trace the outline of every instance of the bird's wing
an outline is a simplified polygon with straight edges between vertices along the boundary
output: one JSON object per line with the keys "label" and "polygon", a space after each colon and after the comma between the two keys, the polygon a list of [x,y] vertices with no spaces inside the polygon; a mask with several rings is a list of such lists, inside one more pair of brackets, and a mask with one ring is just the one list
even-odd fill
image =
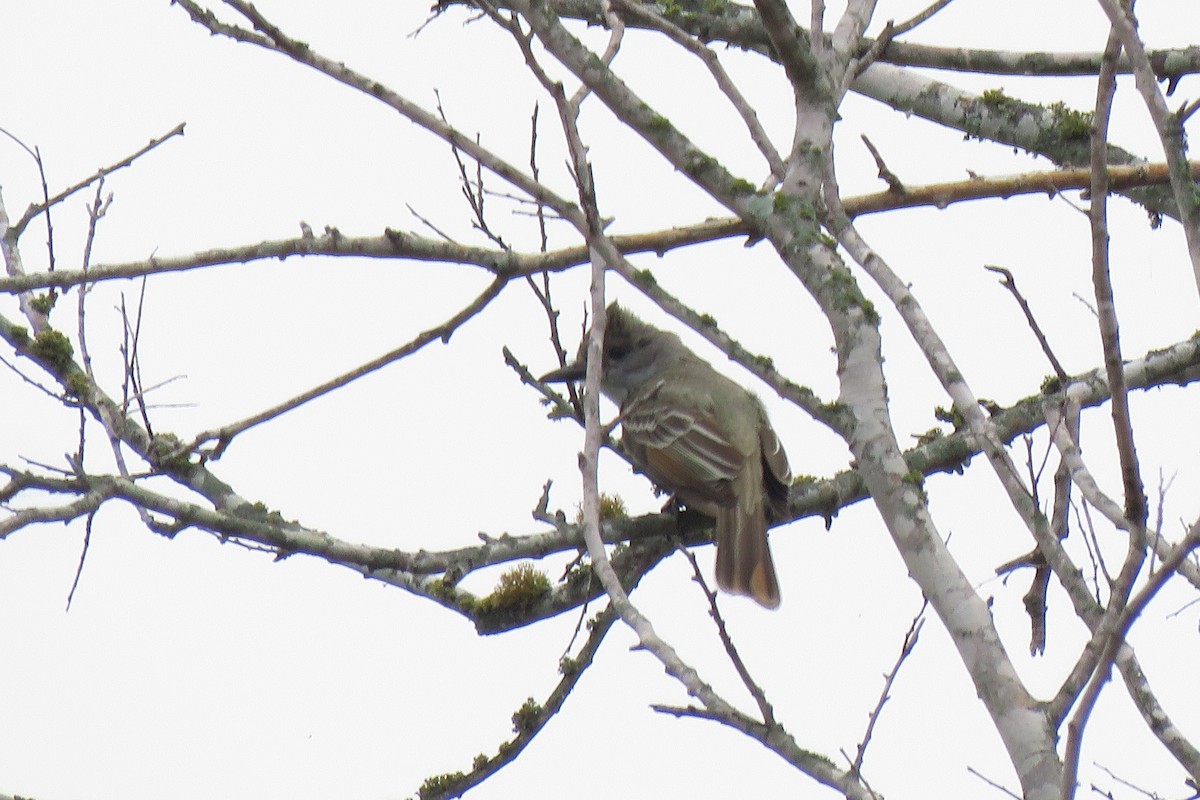
{"label": "bird's wing", "polygon": [[732,482],[743,468],[747,455],[737,448],[718,419],[710,402],[696,402],[695,397],[675,397],[670,385],[660,384],[651,391],[643,393],[629,402],[621,417],[623,435],[630,445],[631,455],[656,483],[665,488],[679,493],[686,502],[712,504],[723,506],[734,502]]}
{"label": "bird's wing", "polygon": [[778,436],[772,427],[760,403],[759,409],[760,417],[758,430],[764,468],[764,486],[777,515],[782,513],[781,509],[785,509],[792,480],[792,476],[787,455]]}

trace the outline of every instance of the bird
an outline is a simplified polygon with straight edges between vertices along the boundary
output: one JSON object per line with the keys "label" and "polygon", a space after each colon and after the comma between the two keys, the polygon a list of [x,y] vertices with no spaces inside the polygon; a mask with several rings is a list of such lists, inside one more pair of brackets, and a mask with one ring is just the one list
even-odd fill
{"label": "bird", "polygon": [[[619,407],[623,448],[636,468],[688,507],[715,520],[717,586],[729,593],[749,596],[765,608],[777,608],[781,600],[778,579],[767,540],[768,524],[786,515],[791,475],[787,456],[759,398],[688,349],[676,334],[650,326],[614,302],[606,310],[601,392]],[[542,382],[580,381],[586,370],[586,339],[577,360],[541,377]]]}

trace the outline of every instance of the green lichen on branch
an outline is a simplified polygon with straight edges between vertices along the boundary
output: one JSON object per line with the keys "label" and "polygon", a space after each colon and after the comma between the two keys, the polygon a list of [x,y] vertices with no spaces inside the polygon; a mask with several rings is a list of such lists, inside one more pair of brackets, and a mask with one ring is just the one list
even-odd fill
{"label": "green lichen on branch", "polygon": [[934,427],[915,437],[918,445],[924,446],[944,437],[945,433],[939,428]]}
{"label": "green lichen on branch", "polygon": [[85,373],[79,370],[74,370],[67,375],[65,381],[65,388],[68,395],[84,400],[88,399],[91,395],[92,387],[92,382]]}
{"label": "green lichen on branch", "polygon": [[[283,525],[287,523],[279,511],[271,509],[260,501],[251,504],[247,503],[232,510],[235,515],[244,519],[274,525]],[[160,438],[156,436],[156,441]]]}
{"label": "green lichen on branch", "polygon": [[535,730],[543,715],[543,708],[530,696],[512,716],[513,730],[519,735],[527,734]]}
{"label": "green lichen on branch", "polygon": [[[1074,110],[1061,101],[1046,105],[1030,103],[1008,95],[998,88],[982,92],[979,103],[987,110],[1003,117],[1011,123],[1016,123],[1022,115],[1029,114],[1038,118],[1044,126],[1048,120],[1049,124],[1042,135],[1064,142],[1078,142],[1087,140],[1091,135],[1094,117],[1093,112]],[[975,128],[967,130],[969,134],[978,134],[978,119]]]}
{"label": "green lichen on branch", "polygon": [[1063,140],[1086,140],[1090,138],[1093,126],[1094,113],[1075,110],[1067,107],[1063,102],[1059,101],[1047,107],[1054,119],[1059,134]]}
{"label": "green lichen on branch", "polygon": [[924,484],[924,474],[920,471],[916,469],[910,469],[902,478],[902,482],[912,486],[916,489],[921,501],[923,504],[928,502],[928,497],[925,491]]}
{"label": "green lichen on branch", "polygon": [[[150,443],[147,455],[153,464],[162,469],[169,471],[178,470],[190,466],[189,453],[187,446],[179,437],[171,433],[156,434]],[[258,513],[253,518],[263,521],[278,522],[283,523],[283,518],[276,512],[269,512],[279,519],[268,519],[267,508],[260,503],[239,507],[237,512],[243,516],[249,516],[245,511],[258,509]]]}
{"label": "green lichen on branch", "polygon": [[634,270],[633,277],[633,281],[640,286],[647,287],[654,287],[657,283],[656,279],[650,270],[644,269]]}
{"label": "green lichen on branch", "polygon": [[[599,498],[600,504],[599,510],[601,521],[628,519],[627,507],[622,498],[615,495],[601,493]],[[575,524],[582,524],[584,520],[582,504],[578,504],[576,508]]]}
{"label": "green lichen on branch", "polygon": [[755,194],[758,188],[751,182],[741,178],[733,179],[730,185],[730,191],[734,194]]}
{"label": "green lichen on branch", "polygon": [[73,365],[73,347],[67,337],[60,332],[51,328],[46,328],[37,334],[30,351],[41,363],[58,375],[65,375]]}
{"label": "green lichen on branch", "polygon": [[955,408],[946,408],[942,406],[936,406],[934,410],[934,416],[938,420],[952,425],[955,430],[959,430],[966,425],[965,419],[959,411]]}
{"label": "green lichen on branch", "polygon": [[478,601],[475,608],[479,614],[516,613],[530,609],[550,591],[551,586],[547,575],[529,564],[521,564],[501,575],[500,579],[492,593]]}
{"label": "green lichen on branch", "polygon": [[54,292],[47,292],[34,296],[30,302],[31,307],[36,311],[42,314],[49,314],[56,302],[58,295]]}
{"label": "green lichen on branch", "polygon": [[656,133],[665,133],[672,130],[673,127],[669,119],[659,114],[655,114],[650,119],[646,126],[649,131]]}
{"label": "green lichen on branch", "polygon": [[460,771],[435,775],[426,779],[417,790],[418,797],[422,799],[447,796],[464,781],[465,775]]}
{"label": "green lichen on branch", "polygon": [[1048,395],[1055,394],[1063,388],[1061,379],[1056,375],[1049,375],[1044,379],[1040,385],[1041,394]]}
{"label": "green lichen on branch", "polygon": [[688,27],[706,26],[712,23],[712,18],[721,16],[727,13],[730,4],[723,0],[658,0],[656,4],[659,14],[675,23]]}
{"label": "green lichen on branch", "polygon": [[760,354],[750,356],[749,361],[757,368],[767,373],[771,373],[775,372],[775,366],[772,358],[768,356]]}
{"label": "green lichen on branch", "polygon": [[786,220],[793,233],[793,238],[788,246],[792,251],[801,252],[815,245],[819,245],[831,250],[835,250],[838,242],[822,229],[817,211],[810,200],[782,192],[777,192],[772,195],[771,204],[772,212]]}
{"label": "green lichen on branch", "polygon": [[456,606],[466,613],[472,613],[477,609],[478,601],[473,595],[459,590],[456,584],[443,578],[435,578],[426,583],[425,588],[430,596]]}
{"label": "green lichen on branch", "polygon": [[834,307],[841,311],[848,311],[857,307],[861,311],[868,322],[873,325],[879,322],[878,312],[874,308],[873,303],[864,296],[849,270],[841,266],[828,271],[826,281],[831,290],[831,300]]}
{"label": "green lichen on branch", "polygon": [[716,182],[728,175],[716,159],[699,151],[692,151],[685,156],[685,169],[692,177],[702,184]]}
{"label": "green lichen on branch", "polygon": [[[1193,182],[1190,186],[1189,196],[1194,208],[1200,208],[1200,186],[1198,186]],[[1186,146],[1186,139],[1184,143]]]}
{"label": "green lichen on branch", "polygon": [[1008,95],[1001,89],[990,89],[981,93],[978,102],[971,105],[966,109],[963,122],[966,138],[981,137],[984,129],[985,117],[1001,119],[1014,126],[1024,114],[1035,114],[1043,110],[1043,107],[1023,101]]}
{"label": "green lichen on branch", "polygon": [[1027,107],[1028,104],[1015,98],[1005,94],[1002,89],[990,89],[985,91],[980,95],[980,99],[984,106],[992,110],[1003,113],[1007,113]]}
{"label": "green lichen on branch", "polygon": [[[73,361],[73,347],[69,339],[59,331],[48,327],[38,333],[33,343],[29,347],[29,352],[48,369],[62,380],[66,395],[86,400],[91,395],[92,383],[88,377]],[[20,334],[24,334],[24,329],[19,329]],[[13,334],[19,333],[14,327]],[[23,338],[27,343],[27,334]]]}
{"label": "green lichen on branch", "polygon": [[[817,409],[824,417],[830,418],[840,416],[846,412],[846,407],[841,403],[837,401],[823,402],[818,404]],[[809,394],[815,396],[809,389]]]}
{"label": "green lichen on branch", "polygon": [[621,497],[602,493],[600,496],[600,517],[602,521],[628,519],[628,511],[626,505]]}
{"label": "green lichen on branch", "polygon": [[591,562],[584,556],[580,556],[569,569],[564,578],[564,583],[577,586],[581,583],[585,584],[593,579],[593,574]]}

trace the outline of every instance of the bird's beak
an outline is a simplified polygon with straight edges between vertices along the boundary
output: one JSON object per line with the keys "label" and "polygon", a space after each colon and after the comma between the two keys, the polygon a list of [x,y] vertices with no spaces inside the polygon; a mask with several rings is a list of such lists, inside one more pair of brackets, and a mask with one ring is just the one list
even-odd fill
{"label": "bird's beak", "polygon": [[584,360],[579,360],[552,371],[542,376],[539,380],[546,383],[555,382],[564,382],[579,381],[584,379],[586,370],[586,364]]}

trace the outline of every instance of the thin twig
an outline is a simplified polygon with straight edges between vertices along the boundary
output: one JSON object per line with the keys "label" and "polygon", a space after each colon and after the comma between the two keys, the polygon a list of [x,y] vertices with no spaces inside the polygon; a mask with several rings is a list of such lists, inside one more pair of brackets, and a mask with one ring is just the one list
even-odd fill
{"label": "thin twig", "polygon": [[[1109,188],[1106,170],[1108,129],[1116,86],[1115,65],[1122,49],[1122,39],[1115,25],[1110,30],[1097,80],[1097,95],[1090,142],[1092,174],[1089,211],[1092,247],[1093,279],[1106,372],[1113,395],[1111,409],[1125,493],[1124,515],[1131,546],[1125,567],[1131,567],[1134,560],[1140,568],[1144,527],[1147,517],[1147,504],[1141,482],[1128,411],[1128,399],[1120,350],[1118,321],[1114,303],[1109,264],[1107,205]],[[1094,663],[1089,682],[1068,725],[1063,758],[1062,800],[1073,800],[1076,791],[1082,740],[1091,713],[1102,689],[1109,679],[1113,657],[1125,633],[1112,627],[1126,599],[1124,592],[1131,588],[1134,575],[1127,575],[1128,583],[1119,587],[1114,581],[1107,608],[1071,675],[1080,676]]]}
{"label": "thin twig", "polygon": [[159,137],[150,140],[146,145],[123,159],[108,166],[100,168],[96,173],[63,190],[39,204],[30,206],[22,217],[13,227],[18,237],[33,218],[42,212],[95,182],[118,170],[129,166],[136,160],[173,137],[183,135],[186,123],[181,122],[171,130]]}
{"label": "thin twig", "polygon": [[888,168],[877,148],[865,134],[861,134],[861,138],[874,159],[878,170],[878,174],[888,185],[888,191],[900,195],[905,195],[907,191],[903,183],[896,174]]}
{"label": "thin twig", "polygon": [[[449,145],[458,169],[461,192],[468,203],[474,217],[472,226],[504,251],[509,251],[509,246],[498,234],[494,233],[486,218],[485,205],[487,192],[485,192],[482,165],[480,161],[475,160],[475,175],[473,179],[469,176],[467,166],[457,145],[452,140]],[[436,111],[445,124],[451,127],[442,104],[440,92],[435,89]],[[481,145],[481,135],[476,132],[475,143]],[[440,234],[442,233],[426,220],[426,224]]]}
{"label": "thin twig", "polygon": [[967,771],[978,778],[991,787],[1002,792],[1015,800],[1022,800],[1022,797],[1006,787],[988,778],[973,767],[968,764]]}
{"label": "thin twig", "polygon": [[891,20],[887,21],[883,30],[863,55],[857,58],[853,63],[852,75],[856,77],[868,68],[871,64],[880,59],[892,42],[898,37],[910,31],[930,18],[948,5],[953,0],[935,0],[937,1],[907,20],[897,25]]}
{"label": "thin twig", "polygon": [[[599,62],[606,67],[610,67],[618,52],[624,37],[625,26],[623,21],[619,15],[615,13],[610,0],[601,0],[602,11],[605,21],[609,28],[610,34],[605,50],[599,57]],[[576,115],[583,103],[592,92],[592,85],[582,80],[580,86],[568,102],[569,107],[575,110]]]}
{"label": "thin twig", "polygon": [[1064,759],[1063,799],[1067,800],[1074,795],[1082,733],[1102,690],[1109,680],[1112,666],[1126,642],[1129,629],[1150,602],[1174,575],[1181,564],[1193,550],[1200,546],[1200,521],[1193,524],[1187,535],[1178,543],[1157,572],[1151,575],[1146,584],[1128,604],[1105,640],[1089,682],[1079,701],[1076,712],[1068,726],[1067,750]]}
{"label": "thin twig", "polygon": [[616,0],[617,6],[625,13],[635,17],[647,26],[659,31],[700,59],[712,76],[717,86],[730,102],[743,121],[752,140],[767,161],[773,180],[770,184],[782,179],[784,168],[782,158],[759,121],[757,113],[726,72],[715,52],[709,47],[686,31],[660,15],[650,6],[631,0]]}
{"label": "thin twig", "polygon": [[94,520],[96,513],[95,508],[86,515],[85,530],[78,563],[66,602],[65,610],[69,612],[76,591],[80,582],[86,559],[87,553],[89,552]]}
{"label": "thin twig", "polygon": [[903,639],[901,650],[891,670],[884,675],[885,680],[875,707],[869,715],[867,726],[856,750],[856,755],[852,764],[853,773],[861,776],[863,762],[876,725],[881,715],[884,706],[890,698],[891,689],[901,668],[915,650],[924,621],[924,615],[928,605],[928,599],[924,598],[920,609],[913,619]]}
{"label": "thin twig", "polygon": [[423,129],[454,145],[495,174],[532,198],[543,201],[565,219],[582,222],[577,205],[561,197],[542,184],[532,180],[529,176],[509,162],[443,122],[437,116],[379,82],[319,53],[311,46],[287,36],[276,26],[268,21],[253,5],[242,0],[224,0],[227,4],[252,22],[254,31],[219,21],[208,11],[192,0],[173,0],[197,23],[211,32],[279,53],[316,70],[334,80],[359,91],[391,108]]}
{"label": "thin twig", "polygon": [[1170,169],[1170,184],[1198,291],[1200,291],[1200,208],[1196,204],[1194,182],[1189,177],[1186,157],[1187,143],[1182,121],[1168,107],[1158,85],[1158,79],[1137,29],[1137,21],[1130,0],[1097,0],[1109,19],[1113,35],[1119,39],[1132,67],[1136,86],[1154,123]]}
{"label": "thin twig", "polygon": [[1030,306],[1015,284],[1015,280],[1011,272],[1003,267],[985,265],[985,269],[1001,275],[1002,284],[1014,297],[1022,311],[1030,328],[1037,339],[1044,353],[1050,362],[1058,379],[1063,380],[1067,378],[1067,373],[1055,355],[1044,332],[1034,316]]}
{"label": "thin twig", "polygon": [[235,436],[257,425],[280,416],[312,400],[327,394],[387,365],[411,355],[435,340],[447,341],[455,331],[495,299],[508,282],[506,278],[497,278],[472,301],[440,325],[422,332],[404,345],[359,366],[277,405],[237,422],[198,434],[192,442],[184,448],[185,452],[196,450],[209,442],[218,442],[207,455],[213,459],[219,458]]}
{"label": "thin twig", "polygon": [[1118,321],[1109,266],[1109,236],[1107,222],[1108,177],[1105,168],[1107,153],[1107,134],[1115,83],[1114,65],[1121,48],[1120,38],[1115,28],[1111,34],[1099,82],[1098,96],[1091,137],[1092,181],[1089,211],[1092,234],[1093,280],[1106,371],[1112,394],[1111,410],[1125,495],[1124,510],[1129,523],[1135,530],[1144,529],[1147,517],[1147,502],[1134,442],[1123,369]]}
{"label": "thin twig", "polygon": [[949,5],[952,0],[937,0],[935,2],[917,14],[898,25],[893,26],[893,37],[907,33],[926,21]]}
{"label": "thin twig", "polygon": [[121,408],[127,411],[132,403],[137,404],[143,424],[148,432],[153,436],[153,427],[150,421],[145,397],[147,392],[176,379],[171,378],[148,388],[144,385],[141,374],[141,362],[139,357],[142,323],[148,281],[144,275],[139,287],[135,318],[131,326],[123,292],[121,299],[121,310],[124,334],[122,351],[125,361],[125,375],[122,388],[123,395]]}
{"label": "thin twig", "polygon": [[697,560],[691,551],[679,543],[675,549],[687,559],[693,570],[693,578],[700,587],[709,605],[709,615],[716,625],[719,638],[730,661],[746,689],[750,692],[758,707],[764,724],[771,728],[776,725],[773,708],[761,686],[754,680],[734,644],[718,607],[716,592],[709,587]]}
{"label": "thin twig", "polygon": [[[533,275],[526,275],[526,281],[546,313],[549,329],[550,340],[560,367],[566,366],[568,353],[563,346],[557,324],[560,315],[551,298],[550,274],[544,271],[541,275],[542,286],[538,287]],[[540,182],[540,172],[537,155],[539,106],[535,102],[530,123],[530,153],[529,162],[532,178]],[[544,253],[548,252],[548,240],[544,205],[538,201],[536,208],[540,241],[539,252]],[[567,382],[567,390],[571,405],[575,412],[576,418],[582,421],[584,417],[582,402],[575,382]]]}
{"label": "thin twig", "polygon": [[459,797],[468,790],[477,786],[515,760],[528,746],[562,708],[583,674],[593,662],[601,644],[618,617],[610,605],[592,620],[587,640],[577,656],[570,658],[564,657],[560,662],[561,678],[546,700],[527,713],[514,714],[514,730],[517,735],[499,747],[496,755],[489,758],[478,757],[472,769],[448,785],[439,787],[440,791],[424,790],[419,795],[424,800]]}

